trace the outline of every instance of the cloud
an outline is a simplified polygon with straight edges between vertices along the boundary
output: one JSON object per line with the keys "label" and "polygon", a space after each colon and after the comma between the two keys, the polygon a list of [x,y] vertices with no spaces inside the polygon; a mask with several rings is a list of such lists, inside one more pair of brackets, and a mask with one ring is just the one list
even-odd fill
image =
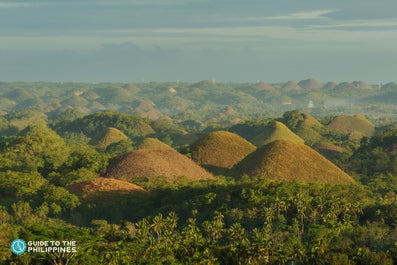
{"label": "cloud", "polygon": [[275,16],[264,17],[252,18],[254,20],[305,20],[322,19],[327,18],[326,14],[327,15],[336,11],[332,10],[313,10],[315,11],[310,11],[293,13],[285,15]]}

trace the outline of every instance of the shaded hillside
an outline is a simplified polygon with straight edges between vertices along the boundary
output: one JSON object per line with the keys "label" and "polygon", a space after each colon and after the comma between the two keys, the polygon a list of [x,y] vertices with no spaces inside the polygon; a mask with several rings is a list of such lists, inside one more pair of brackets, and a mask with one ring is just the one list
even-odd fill
{"label": "shaded hillside", "polygon": [[251,142],[257,146],[261,146],[276,140],[290,140],[299,142],[303,143],[305,141],[304,140],[294,133],[286,126],[283,123],[276,121],[272,122],[270,122],[263,130],[262,132],[251,140]]}
{"label": "shaded hillside", "polygon": [[287,92],[296,91],[300,91],[303,89],[294,81],[289,81],[286,83],[281,87],[282,91]]}
{"label": "shaded hillside", "polygon": [[190,148],[193,160],[210,170],[222,169],[226,169],[230,168],[256,149],[255,146],[237,134],[225,131],[216,131],[208,134],[194,143]]}
{"label": "shaded hillside", "polygon": [[353,182],[352,178],[327,159],[311,148],[301,143],[285,140],[279,140],[270,143],[258,149],[248,156],[235,166],[232,170],[234,176],[240,176],[247,173],[250,177],[262,177],[274,180],[291,180],[307,182],[316,182],[332,184],[347,184]]}
{"label": "shaded hillside", "polygon": [[130,152],[120,157],[111,163],[107,171],[106,176],[109,177],[131,181],[145,179],[145,178],[149,179],[155,177],[165,177],[166,180],[171,182],[182,176],[192,180],[212,179],[213,176],[190,159],[174,150],[144,149]]}
{"label": "shaded hillside", "polygon": [[101,148],[105,148],[111,144],[120,142],[120,141],[128,139],[126,135],[116,128],[108,127],[103,131],[97,134],[90,142],[90,144],[95,145]]}
{"label": "shaded hillside", "polygon": [[315,151],[316,150],[325,157],[329,159],[337,157],[345,151],[345,148],[342,147],[334,144],[328,143],[319,143],[314,146]]}
{"label": "shaded hillside", "polygon": [[367,120],[364,116],[360,115],[349,116],[345,115],[338,115],[327,125],[338,132],[351,135],[355,138],[363,136],[371,137],[375,132],[375,128],[373,124]]}
{"label": "shaded hillside", "polygon": [[324,126],[312,116],[310,114],[301,112],[298,109],[293,111],[289,111],[284,113],[282,118],[280,120],[285,124],[308,144],[311,145],[315,143],[320,141],[322,137],[321,133],[325,130]]}
{"label": "shaded hillside", "polygon": [[137,149],[157,149],[170,150],[168,149],[174,150],[170,146],[155,138],[145,138],[137,147]]}

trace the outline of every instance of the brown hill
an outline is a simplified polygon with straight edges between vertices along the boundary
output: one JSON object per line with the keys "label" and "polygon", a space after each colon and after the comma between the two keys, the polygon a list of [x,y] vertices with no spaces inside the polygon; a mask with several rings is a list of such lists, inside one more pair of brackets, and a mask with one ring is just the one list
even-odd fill
{"label": "brown hill", "polygon": [[272,92],[276,90],[273,86],[267,83],[261,82],[260,82],[256,84],[256,86],[259,90],[270,91]]}
{"label": "brown hill", "polygon": [[328,143],[320,143],[314,146],[314,147],[317,151],[328,159],[333,158],[339,155],[344,152],[345,149],[343,147],[336,145]]}
{"label": "brown hill", "polygon": [[338,115],[327,125],[337,131],[342,133],[351,135],[351,136],[356,138],[358,137],[365,136],[369,137],[373,135],[375,131],[375,126],[362,115],[346,116],[348,115]]}
{"label": "brown hill", "polygon": [[286,83],[281,87],[283,91],[287,92],[294,91],[299,91],[303,89],[294,81],[289,81]]}
{"label": "brown hill", "polygon": [[232,169],[233,175],[240,176],[247,173],[250,177],[263,177],[272,180],[289,180],[309,182],[316,182],[332,184],[345,184],[352,183],[353,179],[331,162],[314,150],[307,146],[301,143],[285,140],[278,140],[265,145],[249,155],[239,163]]}
{"label": "brown hill", "polygon": [[174,150],[170,146],[155,138],[145,138],[137,147],[137,149],[160,149],[167,150],[171,149]]}
{"label": "brown hill", "polygon": [[372,88],[372,86],[367,83],[363,81],[355,81],[351,83],[353,84],[352,85],[359,89],[371,90]]}
{"label": "brown hill", "polygon": [[303,143],[305,141],[304,140],[294,133],[286,126],[283,123],[276,121],[268,124],[261,133],[252,139],[251,142],[257,146],[261,146],[276,140],[283,140],[281,139],[295,141]]}
{"label": "brown hill", "polygon": [[143,192],[144,190],[143,188],[137,185],[124,181],[112,178],[104,178],[101,177],[82,182],[73,184],[66,187],[69,191],[80,196],[84,197],[88,196],[93,195],[99,192],[109,192],[113,191],[122,192]]}
{"label": "brown hill", "polygon": [[328,90],[333,89],[338,85],[336,82],[327,82],[323,87],[324,90]]}
{"label": "brown hill", "polygon": [[189,179],[194,180],[213,179],[214,177],[208,172],[195,163],[194,161],[172,149],[167,150],[155,149],[142,149],[140,150],[132,151],[118,158],[109,165],[106,175],[108,177],[130,181],[138,180],[142,178],[151,178],[160,176],[165,178],[168,181],[173,181],[177,178],[183,176]]}
{"label": "brown hill", "polygon": [[116,143],[129,138],[124,134],[124,133],[117,129],[116,128],[108,127],[93,138],[90,142],[90,144],[95,145],[102,148],[105,148],[111,144]]}
{"label": "brown hill", "polygon": [[225,131],[216,131],[208,134],[194,143],[191,147],[192,159],[201,165],[209,169],[227,169],[231,168],[245,157],[256,149],[255,146],[237,134]]}
{"label": "brown hill", "polygon": [[322,88],[322,84],[318,81],[312,78],[308,78],[310,79],[303,80],[298,83],[299,86],[305,89],[320,89]]}

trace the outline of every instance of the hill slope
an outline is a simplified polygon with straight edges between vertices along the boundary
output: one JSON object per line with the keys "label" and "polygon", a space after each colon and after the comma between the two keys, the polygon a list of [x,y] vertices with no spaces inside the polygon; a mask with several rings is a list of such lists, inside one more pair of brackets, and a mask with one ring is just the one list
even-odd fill
{"label": "hill slope", "polygon": [[245,173],[252,177],[262,177],[274,180],[295,180],[307,182],[316,182],[332,184],[347,184],[353,182],[352,178],[331,162],[309,147],[301,143],[285,140],[277,140],[266,145],[258,149],[240,162],[232,170],[232,174],[238,177]]}
{"label": "hill slope", "polygon": [[295,141],[303,143],[305,141],[304,140],[294,133],[286,126],[282,123],[277,121],[273,122],[270,122],[261,133],[252,139],[251,142],[257,146],[261,146],[276,140],[283,140],[281,139]]}
{"label": "hill slope", "polygon": [[237,134],[225,131],[216,131],[208,134],[194,143],[191,147],[192,159],[201,165],[209,169],[219,168],[220,169],[226,169],[230,168],[256,149],[255,146]]}
{"label": "hill slope", "polygon": [[124,181],[116,179],[110,178],[103,178],[102,177],[74,184],[67,186],[67,188],[70,192],[83,196],[93,195],[99,192],[108,192],[112,191],[123,192],[143,192],[144,190],[143,188],[137,185]]}
{"label": "hill slope", "polygon": [[166,144],[156,138],[152,138],[148,137],[150,138],[145,138],[137,147],[137,149],[160,149],[169,150],[169,149],[173,150],[173,148]]}
{"label": "hill slope", "polygon": [[159,176],[164,177],[168,181],[173,181],[177,178],[183,176],[189,179],[194,180],[210,179],[214,178],[211,174],[187,157],[172,149],[167,150],[153,149],[142,149],[140,150],[133,151],[121,156],[109,166],[106,175],[108,177],[130,181],[144,177],[145,178],[151,178]]}
{"label": "hill slope", "polygon": [[90,142],[90,144],[95,145],[102,148],[105,148],[111,144],[114,143],[120,142],[120,141],[128,139],[128,138],[124,133],[117,129],[112,127],[109,127],[104,130],[96,135]]}
{"label": "hill slope", "polygon": [[359,137],[361,136],[365,136],[369,137],[373,135],[375,131],[375,129],[374,125],[363,116],[361,115],[348,116],[346,115],[339,115],[334,118],[328,125],[330,127],[339,132]]}

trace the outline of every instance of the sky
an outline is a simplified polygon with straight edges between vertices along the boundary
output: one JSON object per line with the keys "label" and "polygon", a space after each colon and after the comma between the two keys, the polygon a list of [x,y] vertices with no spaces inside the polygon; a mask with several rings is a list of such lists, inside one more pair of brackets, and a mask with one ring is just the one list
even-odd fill
{"label": "sky", "polygon": [[192,82],[209,79],[219,82],[281,82],[291,80],[299,81],[311,77],[321,81],[347,81],[362,80],[372,83],[397,81],[397,1],[393,0],[336,0],[332,1],[318,0],[158,0],[100,0],[0,1],[0,81],[111,82],[183,81]]}

